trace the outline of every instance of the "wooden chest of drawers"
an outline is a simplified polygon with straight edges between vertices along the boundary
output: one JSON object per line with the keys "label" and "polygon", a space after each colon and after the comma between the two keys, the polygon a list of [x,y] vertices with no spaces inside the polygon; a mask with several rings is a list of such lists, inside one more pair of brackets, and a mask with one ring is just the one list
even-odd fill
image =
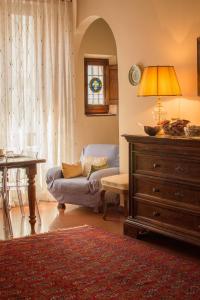
{"label": "wooden chest of drawers", "polygon": [[129,143],[129,215],[124,224],[124,233],[128,235],[136,237],[143,231],[154,231],[182,240],[198,245],[200,245],[200,139],[153,137],[143,136],[123,135]]}

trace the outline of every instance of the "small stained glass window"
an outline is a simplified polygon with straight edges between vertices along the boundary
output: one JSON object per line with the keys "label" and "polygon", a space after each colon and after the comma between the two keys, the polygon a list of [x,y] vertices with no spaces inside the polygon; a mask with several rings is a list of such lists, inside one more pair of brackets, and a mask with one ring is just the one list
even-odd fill
{"label": "small stained glass window", "polygon": [[103,66],[98,66],[88,65],[88,104],[95,105],[95,104],[98,105],[98,104],[103,105],[104,103],[104,77]]}
{"label": "small stained glass window", "polygon": [[106,113],[108,108],[106,104],[106,99],[107,95],[106,88],[106,69],[108,65],[108,60],[106,59],[101,59],[85,58],[85,100],[86,114],[95,113]]}

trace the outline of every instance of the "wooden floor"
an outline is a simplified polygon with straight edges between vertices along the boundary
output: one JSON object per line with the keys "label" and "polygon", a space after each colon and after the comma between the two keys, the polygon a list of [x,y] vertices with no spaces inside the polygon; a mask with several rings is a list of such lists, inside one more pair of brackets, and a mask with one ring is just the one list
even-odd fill
{"label": "wooden floor", "polygon": [[[40,226],[37,221],[35,228],[37,233],[41,233],[58,229],[62,228],[66,228],[83,225],[87,224],[102,228],[107,231],[113,232],[114,233],[123,234],[123,223],[124,219],[123,214],[119,213],[116,209],[112,208],[110,209],[106,222],[102,218],[102,214],[94,213],[92,209],[77,206],[68,204],[67,203],[65,211],[57,209],[57,203],[53,202],[40,202],[39,207],[42,223]],[[21,217],[20,209],[17,207],[11,209],[11,216],[14,238],[19,237],[26,236],[30,234],[30,227],[28,219],[29,212],[28,211],[28,207],[25,207],[25,218]],[[8,238],[3,227],[3,220],[2,211],[0,208],[0,239],[4,240]]]}
{"label": "wooden floor", "polygon": [[[122,235],[123,233],[123,226],[124,218],[123,214],[118,212],[115,207],[109,208],[108,212],[108,216],[106,221],[104,221],[101,214],[94,213],[92,209],[77,206],[68,204],[66,205],[66,209],[65,211],[57,209],[57,202],[40,202],[39,207],[42,223],[40,226],[37,222],[36,225],[36,233],[41,233],[55,230],[63,228],[67,228],[84,225],[86,224],[98,227],[110,232],[115,233]],[[178,253],[183,254],[187,256],[200,258],[200,254],[199,247],[195,246],[176,240],[170,238],[165,236],[152,233],[151,232],[141,238],[148,243],[158,245],[162,248],[168,248],[169,251],[174,250]],[[14,238],[26,236],[30,234],[30,227],[28,217],[29,212],[27,207],[25,207],[25,211],[26,215],[25,218],[22,217],[19,208],[11,208],[11,216],[14,235]],[[0,208],[0,240],[4,240],[8,238],[5,233],[5,231],[3,228],[3,220],[2,211]]]}

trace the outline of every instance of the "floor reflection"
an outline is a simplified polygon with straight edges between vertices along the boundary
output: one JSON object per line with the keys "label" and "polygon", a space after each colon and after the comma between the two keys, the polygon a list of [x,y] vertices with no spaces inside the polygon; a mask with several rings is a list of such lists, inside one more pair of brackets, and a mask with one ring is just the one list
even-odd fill
{"label": "floor reflection", "polygon": [[[41,225],[37,220],[35,228],[37,234],[54,230],[72,227],[84,225],[86,224],[99,227],[109,231],[118,233],[123,234],[123,222],[124,218],[123,215],[116,211],[111,209],[108,214],[108,217],[106,221],[104,221],[101,214],[94,213],[92,209],[77,206],[68,204],[65,211],[57,209],[57,203],[53,202],[40,202],[39,207],[41,218]],[[13,237],[15,238],[30,235],[29,210],[27,206],[25,206],[25,217],[23,218],[21,214],[20,209],[17,207],[11,209],[11,219],[13,231]],[[3,218],[2,209],[0,209],[0,239],[3,240],[10,238],[8,234],[3,226]]]}

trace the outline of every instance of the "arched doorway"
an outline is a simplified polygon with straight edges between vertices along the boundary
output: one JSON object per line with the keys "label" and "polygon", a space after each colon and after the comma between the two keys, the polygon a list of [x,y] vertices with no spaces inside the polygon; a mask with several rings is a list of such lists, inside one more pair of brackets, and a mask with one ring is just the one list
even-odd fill
{"label": "arched doorway", "polygon": [[[107,113],[99,115],[95,114],[88,116],[85,110],[85,95],[87,87],[85,85],[84,60],[91,59],[108,60],[108,67],[117,65],[117,50],[114,36],[108,24],[101,18],[95,17],[91,24],[87,27],[85,23],[80,26],[86,30],[82,34],[82,39],[80,39],[81,30],[77,30],[79,37],[79,45],[76,43],[76,52],[75,67],[76,81],[75,85],[76,89],[76,122],[75,126],[76,136],[76,143],[77,155],[79,155],[83,145],[91,143],[104,143],[115,144],[119,142],[118,109],[118,100],[115,92],[111,98],[112,91],[111,88],[108,92],[106,100],[107,109]],[[112,78],[108,81],[113,84]],[[90,23],[91,19],[86,21]],[[112,74],[112,67],[110,71]]]}

